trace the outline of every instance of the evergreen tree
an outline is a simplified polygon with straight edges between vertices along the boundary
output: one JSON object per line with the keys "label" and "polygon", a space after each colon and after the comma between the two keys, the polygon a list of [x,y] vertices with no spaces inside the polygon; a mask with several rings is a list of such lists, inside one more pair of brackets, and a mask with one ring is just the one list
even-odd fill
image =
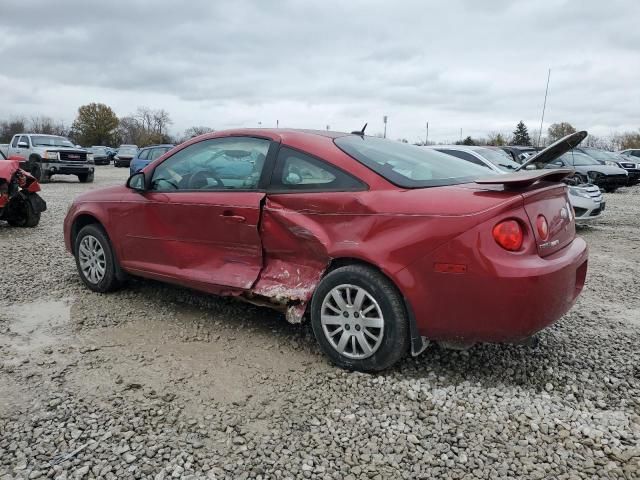
{"label": "evergreen tree", "polygon": [[531,146],[531,140],[526,126],[522,120],[517,125],[515,131],[514,129],[513,135],[512,144],[518,146]]}

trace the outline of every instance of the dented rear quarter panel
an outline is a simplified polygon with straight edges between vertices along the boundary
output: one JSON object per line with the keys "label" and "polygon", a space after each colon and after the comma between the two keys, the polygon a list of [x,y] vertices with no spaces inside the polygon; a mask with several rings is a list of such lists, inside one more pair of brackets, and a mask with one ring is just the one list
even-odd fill
{"label": "dented rear quarter panel", "polygon": [[430,189],[351,192],[268,194],[264,205],[261,226],[264,256],[264,268],[252,291],[256,295],[273,298],[284,303],[287,299],[304,304],[310,300],[315,289],[330,263],[337,259],[354,259],[376,266],[400,287],[396,274],[410,263],[485,220],[522,203],[521,196],[478,189],[439,187]]}

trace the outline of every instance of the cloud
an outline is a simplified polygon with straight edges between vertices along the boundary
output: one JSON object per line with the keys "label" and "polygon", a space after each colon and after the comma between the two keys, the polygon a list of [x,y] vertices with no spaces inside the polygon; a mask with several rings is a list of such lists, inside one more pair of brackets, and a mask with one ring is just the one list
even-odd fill
{"label": "cloud", "polygon": [[218,129],[237,126],[280,125],[351,130],[368,121],[372,130],[382,130],[382,115],[388,115],[391,137],[422,138],[426,120],[430,122],[430,137],[442,140],[456,139],[461,127],[465,135],[482,135],[490,131],[510,131],[521,118],[533,129],[538,127],[548,67],[552,70],[547,122],[566,121],[604,135],[612,130],[638,128],[640,88],[640,36],[636,25],[640,12],[638,0],[592,0],[488,1],[454,0],[445,4],[416,1],[299,2],[295,1],[192,1],[187,3],[133,0],[108,2],[5,0],[0,18],[0,54],[5,68],[0,68],[0,116],[47,114],[71,124],[79,105],[93,101],[108,103],[122,116],[131,112],[140,104],[169,110],[177,130],[204,123]]}

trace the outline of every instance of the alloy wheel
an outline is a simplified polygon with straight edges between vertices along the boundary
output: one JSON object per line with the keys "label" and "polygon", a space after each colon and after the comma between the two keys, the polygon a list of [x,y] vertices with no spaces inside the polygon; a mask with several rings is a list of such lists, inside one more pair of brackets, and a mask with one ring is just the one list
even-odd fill
{"label": "alloy wheel", "polygon": [[377,351],[382,343],[384,332],[384,318],[380,306],[371,294],[363,288],[355,285],[343,284],[335,287],[325,296],[321,308],[321,323],[324,334],[329,343],[339,354],[351,359],[364,359],[369,357]]}
{"label": "alloy wheel", "polygon": [[104,250],[101,244],[97,238],[91,235],[85,235],[81,240],[78,251],[80,268],[85,278],[92,284],[98,284],[104,278],[106,271],[106,258]]}

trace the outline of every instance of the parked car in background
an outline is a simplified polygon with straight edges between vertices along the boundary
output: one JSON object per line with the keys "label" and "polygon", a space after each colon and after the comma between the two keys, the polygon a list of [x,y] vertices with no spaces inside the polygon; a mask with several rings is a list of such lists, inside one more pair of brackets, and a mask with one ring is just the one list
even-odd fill
{"label": "parked car in background", "polygon": [[95,169],[92,154],[84,149],[75,147],[70,140],[62,136],[38,134],[22,133],[13,136],[7,156],[18,157],[26,160],[25,170],[29,172],[41,183],[47,183],[53,175],[76,175],[81,183],[93,182]]}
{"label": "parked car in background", "polygon": [[593,158],[583,153],[576,151],[572,151],[564,154],[552,162],[543,167],[547,169],[560,168],[574,168],[577,176],[581,177],[583,183],[593,183],[602,189],[606,192],[613,192],[620,188],[628,185],[628,174],[626,170],[616,166],[604,165]]}
{"label": "parked car in background", "polygon": [[12,157],[8,158],[0,151],[0,220],[7,221],[11,226],[22,227],[36,227],[40,220],[41,213],[46,210],[46,203],[38,194],[40,186],[37,180],[30,174],[21,168],[25,161]]}
{"label": "parked car in background", "polygon": [[618,152],[616,152],[622,155],[631,157],[640,158],[640,149],[625,149],[627,150],[622,150]]}
{"label": "parked car in background", "polygon": [[624,156],[617,153],[589,147],[582,147],[580,148],[576,148],[576,151],[586,154],[605,165],[615,166],[623,169],[627,171],[629,185],[634,185],[640,182],[640,165]]}
{"label": "parked car in background", "polygon": [[522,163],[527,158],[537,153],[540,149],[535,147],[529,146],[504,146],[500,147],[496,147],[501,149],[509,155],[514,161],[518,163]]}
{"label": "parked car in background", "polygon": [[4,155],[6,157],[8,156],[8,152],[9,144],[0,144],[0,154]]}
{"label": "parked car in background", "polygon": [[129,167],[132,159],[137,155],[138,149],[137,145],[128,145],[124,144],[120,145],[114,158],[114,167]]}
{"label": "parked car in background", "polygon": [[94,163],[97,165],[109,165],[111,159],[109,155],[109,151],[108,147],[104,146],[92,146],[87,150],[93,154]]}
{"label": "parked car in background", "polygon": [[130,166],[130,174],[132,175],[141,170],[150,163],[164,154],[173,148],[174,144],[163,144],[159,145],[154,145],[142,148],[132,160]]}
{"label": "parked car in background", "polygon": [[487,147],[475,146],[449,145],[436,145],[425,147],[426,148],[433,149],[467,161],[471,163],[489,168],[500,173],[504,171],[514,171],[521,165],[512,160],[510,156],[500,149],[495,149]]}
{"label": "parked car in background", "polygon": [[424,350],[428,339],[466,345],[482,341],[520,341],[556,321],[573,305],[585,282],[588,255],[585,241],[577,236],[565,185],[559,181],[572,170],[523,172],[500,175],[434,150],[359,134],[283,129],[245,129],[207,134],[191,139],[128,179],[127,185],[83,192],[72,204],[63,223],[66,249],[74,255],[80,279],[91,291],[106,292],[119,288],[127,274],[162,280],[279,309],[294,324],[308,317],[320,347],[336,364],[349,369],[377,371],[390,367],[411,351],[415,356]]}
{"label": "parked car in background", "polygon": [[[498,174],[506,174],[522,167],[508,158],[506,163],[500,155],[506,155],[500,150],[496,150],[486,147],[460,146],[438,146],[428,147],[478,165],[482,165],[492,172]],[[576,223],[585,223],[600,217],[605,207],[605,203],[599,187],[577,179],[573,177],[565,182],[570,184],[569,191],[570,202],[576,214]],[[492,154],[497,151],[501,151],[499,155]],[[539,152],[533,150],[534,154]]]}

